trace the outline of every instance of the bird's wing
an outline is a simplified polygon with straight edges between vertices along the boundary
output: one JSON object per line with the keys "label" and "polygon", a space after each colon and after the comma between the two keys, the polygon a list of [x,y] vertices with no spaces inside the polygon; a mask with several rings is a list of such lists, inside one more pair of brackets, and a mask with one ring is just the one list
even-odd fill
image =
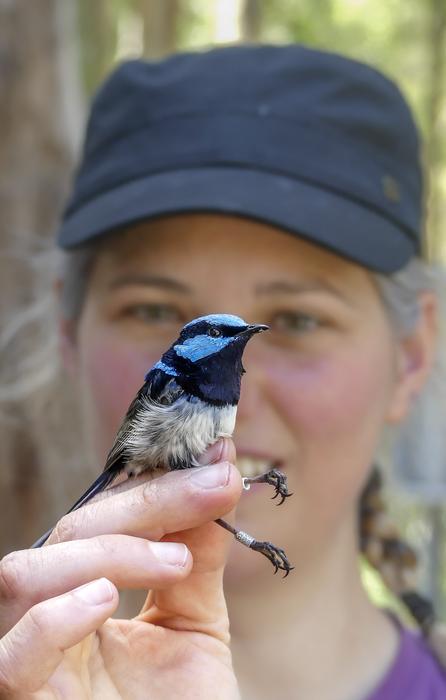
{"label": "bird's wing", "polygon": [[163,371],[159,369],[153,369],[147,376],[146,384],[145,384],[147,395],[153,402],[167,406],[173,404],[184,392],[181,387],[173,376],[168,375]]}
{"label": "bird's wing", "polygon": [[115,441],[107,457],[104,472],[111,470],[116,473],[120,470],[126,457],[125,453],[129,438],[131,434],[133,421],[139,410],[146,406],[148,400],[155,403],[168,406],[175,402],[183,392],[182,388],[177,384],[174,377],[168,375],[163,371],[159,369],[154,369],[148,374],[145,382],[132,402],[121,425],[116,436]]}
{"label": "bird's wing", "polygon": [[123,467],[125,462],[125,450],[126,440],[131,430],[131,421],[136,412],[141,401],[141,393],[144,387],[142,387],[135,398],[132,402],[122,423],[119,429],[112,447],[107,457],[106,463],[103,471],[78,500],[73,505],[67,512],[69,513],[83,506],[97,494],[104,490],[114,479],[119,473]]}
{"label": "bird's wing", "polygon": [[125,457],[125,451],[128,439],[131,433],[132,427],[132,420],[136,415],[140,406],[142,405],[142,399],[145,384],[139,391],[137,395],[132,402],[118,431],[111,449],[108,454],[104,468],[104,472],[109,472],[118,473]]}

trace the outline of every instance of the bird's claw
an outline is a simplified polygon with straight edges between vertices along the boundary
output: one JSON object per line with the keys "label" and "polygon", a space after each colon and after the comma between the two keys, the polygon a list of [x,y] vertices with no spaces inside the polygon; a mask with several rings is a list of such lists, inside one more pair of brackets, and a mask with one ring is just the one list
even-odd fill
{"label": "bird's claw", "polygon": [[281,500],[275,505],[281,505],[292,493],[288,493],[287,476],[277,469],[273,468],[264,474],[256,477],[244,477],[243,482],[244,487],[247,491],[252,483],[263,483],[271,485],[275,488],[275,494],[271,497],[274,499],[280,496]]}
{"label": "bird's claw", "polygon": [[264,542],[255,540],[250,544],[250,548],[263,554],[273,565],[275,569],[274,573],[276,573],[279,569],[285,572],[283,577],[286,577],[294,567],[290,565],[290,563],[283,549],[276,546],[269,542]]}
{"label": "bird's claw", "polygon": [[293,494],[289,492],[288,493],[287,476],[277,469],[273,469],[265,474],[265,482],[273,486],[275,490],[275,494],[272,497],[272,501],[279,496],[281,500],[275,505],[281,505],[285,500],[287,498]]}

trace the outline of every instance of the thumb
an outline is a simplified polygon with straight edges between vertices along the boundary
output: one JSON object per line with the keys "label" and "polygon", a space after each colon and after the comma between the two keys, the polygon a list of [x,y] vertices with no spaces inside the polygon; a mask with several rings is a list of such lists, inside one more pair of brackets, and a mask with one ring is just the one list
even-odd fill
{"label": "thumb", "polygon": [[[230,544],[232,540],[231,535],[215,523],[211,522],[190,530],[170,535],[166,539],[184,542],[192,553],[194,563],[191,573],[186,579],[167,588],[150,592],[138,619],[177,630],[203,632],[229,644],[229,628],[226,605],[223,592],[223,574]],[[233,465],[236,456],[234,444],[230,438],[224,438],[209,449],[203,458],[207,464],[212,457],[231,463],[232,477],[239,480],[238,498],[242,491],[241,476]],[[215,518],[220,517],[222,513],[216,513]]]}

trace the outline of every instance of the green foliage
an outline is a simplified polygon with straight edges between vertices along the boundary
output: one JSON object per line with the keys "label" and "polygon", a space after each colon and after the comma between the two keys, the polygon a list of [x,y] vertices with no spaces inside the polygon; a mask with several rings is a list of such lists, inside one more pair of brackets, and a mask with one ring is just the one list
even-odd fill
{"label": "green foliage", "polygon": [[86,92],[89,96],[109,71],[114,59],[116,51],[118,22],[124,5],[129,4],[118,0],[97,0],[93,3],[89,0],[77,0],[78,8],[80,49],[81,68]]}

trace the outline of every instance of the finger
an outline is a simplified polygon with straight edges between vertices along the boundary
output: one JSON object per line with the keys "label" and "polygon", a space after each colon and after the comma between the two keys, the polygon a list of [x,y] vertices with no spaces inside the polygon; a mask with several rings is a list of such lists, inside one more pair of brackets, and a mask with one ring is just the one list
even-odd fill
{"label": "finger", "polygon": [[144,589],[168,586],[187,576],[192,566],[191,554],[183,543],[168,542],[160,543],[123,535],[105,535],[85,540],[79,540],[34,550],[26,550],[7,555],[0,563],[0,597],[1,621],[0,634],[9,630],[33,604],[61,594],[89,581],[105,576],[119,589]]}
{"label": "finger", "polygon": [[[99,501],[91,503],[67,515],[58,522],[47,544],[92,537],[102,534],[120,533],[159,541],[166,534],[196,527],[227,513],[233,508],[239,499],[242,487],[240,474],[230,462],[225,460],[213,465],[172,472],[124,491],[113,493]],[[225,440],[225,450],[229,452],[231,441]]]}
{"label": "finger", "polygon": [[[181,533],[181,539],[185,542],[192,553],[194,564],[190,575],[168,589],[150,592],[139,618],[155,624],[161,624],[172,629],[195,631],[209,634],[229,644],[229,632],[226,607],[223,592],[223,571],[232,537],[215,523],[208,523],[200,527]],[[227,445],[226,459],[235,461],[235,451],[232,442]],[[167,536],[167,539],[179,537],[180,533]]]}
{"label": "finger", "polygon": [[115,587],[106,579],[102,578],[63,595],[40,603],[29,610],[25,615],[0,642],[0,689],[10,693],[35,692],[45,684],[62,660],[64,651],[80,642],[105,622],[117,608],[119,598]]}

